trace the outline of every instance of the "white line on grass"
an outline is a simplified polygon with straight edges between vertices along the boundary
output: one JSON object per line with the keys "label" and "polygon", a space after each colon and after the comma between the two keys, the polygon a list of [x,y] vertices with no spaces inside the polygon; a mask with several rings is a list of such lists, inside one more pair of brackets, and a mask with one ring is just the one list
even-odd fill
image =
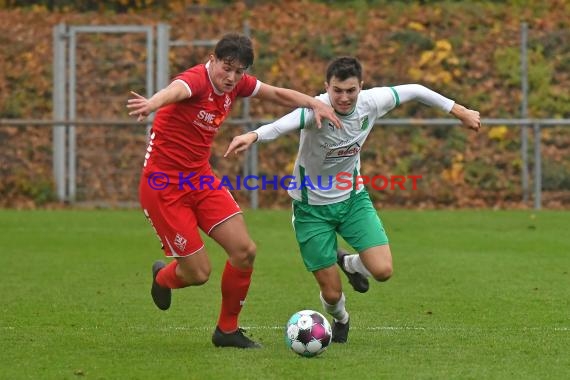
{"label": "white line on grass", "polygon": [[[527,331],[532,330],[536,331],[541,330],[566,331],[570,331],[570,327],[551,327],[547,326],[541,327],[502,328],[490,329],[474,327],[448,327],[444,326],[434,327],[406,326],[351,326],[351,330],[385,331],[464,331],[469,332],[489,330],[494,331]],[[171,330],[194,331],[209,331],[213,328],[209,326],[164,326],[157,328],[160,330],[167,331]],[[242,326],[243,329],[248,330],[283,330],[286,326],[257,325],[259,326]],[[146,330],[149,326],[129,326],[128,329],[135,330]],[[92,327],[87,329],[92,329]]]}
{"label": "white line on grass", "polygon": [[[570,331],[570,327],[532,327],[510,328],[485,329],[474,327],[447,327],[443,326],[437,327],[398,326],[369,326],[365,327],[351,326],[351,330],[367,330],[376,331],[380,330],[391,331],[471,331],[482,330],[513,331],[544,330],[549,330],[566,332]],[[213,327],[205,326],[200,327],[196,326],[162,326],[157,330],[167,331],[171,330],[204,331],[210,331]],[[246,330],[282,330],[285,326],[270,326],[242,326]],[[78,330],[107,330],[111,328],[95,325],[86,327],[79,327]],[[0,326],[0,330],[25,330],[26,328],[11,326]],[[146,330],[150,327],[141,325],[135,326],[127,326],[128,330]],[[155,326],[153,329],[157,329]]]}

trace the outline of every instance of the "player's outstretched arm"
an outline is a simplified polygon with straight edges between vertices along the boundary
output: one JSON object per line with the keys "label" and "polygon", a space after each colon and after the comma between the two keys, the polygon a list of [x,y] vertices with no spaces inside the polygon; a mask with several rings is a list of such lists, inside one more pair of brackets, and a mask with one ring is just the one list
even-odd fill
{"label": "player's outstretched arm", "polygon": [[321,128],[322,124],[322,119],[329,119],[337,128],[341,128],[342,124],[332,107],[317,99],[294,90],[272,86],[264,83],[262,83],[255,97],[265,100],[268,100],[286,107],[297,107],[310,108],[314,110],[317,128]]}
{"label": "player's outstretched arm", "polygon": [[154,94],[151,98],[148,99],[131,90],[132,97],[128,99],[127,106],[129,110],[129,116],[136,116],[138,121],[143,121],[151,113],[163,106],[169,104],[182,100],[191,96],[188,88],[180,80],[175,80],[170,85]]}
{"label": "player's outstretched arm", "polygon": [[399,97],[401,104],[413,100],[418,101],[431,107],[435,107],[451,114],[460,120],[464,126],[475,131],[479,130],[481,126],[479,113],[480,112],[468,109],[465,107],[424,86],[417,84],[406,84],[393,87]]}
{"label": "player's outstretched arm", "polygon": [[262,126],[253,131],[234,137],[227,149],[226,153],[223,156],[226,157],[232,153],[237,154],[246,150],[254,143],[257,141],[268,141],[273,140],[282,135],[293,131],[297,131],[301,128],[301,123],[312,123],[314,115],[314,112],[308,111],[304,109],[297,109],[273,122]]}

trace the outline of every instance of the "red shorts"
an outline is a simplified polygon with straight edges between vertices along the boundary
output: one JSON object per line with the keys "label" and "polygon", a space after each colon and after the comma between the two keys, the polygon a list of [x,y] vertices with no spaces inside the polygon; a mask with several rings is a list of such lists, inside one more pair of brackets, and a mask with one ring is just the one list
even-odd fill
{"label": "red shorts", "polygon": [[139,200],[145,214],[160,239],[166,256],[173,257],[182,257],[191,255],[201,249],[204,245],[198,227],[208,235],[214,227],[242,211],[226,187],[219,187],[220,181],[216,176],[211,184],[191,189],[186,186],[181,187],[178,183],[171,183],[167,185],[158,187],[146,176],[142,174],[139,186]]}

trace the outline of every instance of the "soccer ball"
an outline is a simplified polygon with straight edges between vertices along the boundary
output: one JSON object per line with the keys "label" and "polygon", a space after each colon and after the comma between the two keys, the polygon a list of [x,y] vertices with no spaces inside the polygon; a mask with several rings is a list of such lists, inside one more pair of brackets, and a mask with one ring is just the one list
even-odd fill
{"label": "soccer ball", "polygon": [[285,336],[285,341],[288,347],[294,352],[305,357],[313,357],[318,355],[325,351],[331,342],[332,334],[331,326],[326,318],[318,312],[311,310],[304,310],[294,313],[287,322]]}

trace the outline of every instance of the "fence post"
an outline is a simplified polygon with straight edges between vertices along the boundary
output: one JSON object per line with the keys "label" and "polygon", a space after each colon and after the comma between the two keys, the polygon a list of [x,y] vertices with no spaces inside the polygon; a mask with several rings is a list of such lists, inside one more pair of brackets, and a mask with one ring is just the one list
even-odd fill
{"label": "fence post", "polygon": [[534,129],[534,157],[535,161],[534,180],[534,210],[541,210],[541,191],[542,187],[541,152],[541,127],[539,123],[535,123],[533,127]]}
{"label": "fence post", "polygon": [[[146,61],[146,97],[149,98],[154,94],[155,90],[155,78],[154,61],[155,57],[154,48],[154,29],[151,27],[145,31],[146,37],[146,54],[147,52]],[[154,117],[154,113],[147,118],[146,132],[148,137],[150,135],[150,131],[152,127],[152,121]]]}
{"label": "fence post", "polygon": [[169,80],[169,53],[170,31],[170,26],[165,23],[159,23],[157,26],[157,63],[156,86],[157,90],[163,89],[168,86]]}
{"label": "fence post", "polygon": [[[169,24],[163,23],[158,23],[157,28],[157,33],[156,42],[157,46],[156,53],[156,92],[167,87],[169,83],[170,76],[169,63],[170,35],[170,28]],[[152,125],[150,117],[147,126],[147,138],[150,138],[150,132]],[[154,118],[154,113],[151,117]]]}
{"label": "fence post", "polygon": [[[53,27],[53,90],[52,100],[53,114],[54,120],[61,120],[65,119],[66,111],[65,97],[66,85],[66,79],[65,38],[66,28],[65,24],[61,23]],[[52,127],[53,171],[57,199],[61,202],[66,201],[66,126],[62,125],[55,125]]]}
{"label": "fence post", "polygon": [[[248,175],[257,176],[258,174],[258,153],[257,144],[253,144],[248,151],[245,160],[244,177]],[[246,127],[246,132],[253,130],[253,124],[251,123],[250,104],[250,98],[243,98],[242,119],[247,120]],[[249,191],[250,208],[254,209],[258,209],[258,198],[259,196],[257,188],[256,188]],[[251,32],[248,21],[245,21],[243,27],[243,34],[251,39]]]}
{"label": "fence post", "polygon": [[[75,27],[71,27],[69,31],[68,63],[69,65],[69,76],[68,101],[67,115],[69,120],[76,120],[77,114],[76,88],[77,86],[76,74],[77,70],[76,58],[77,42],[77,34]],[[68,192],[68,198],[69,202],[74,203],[76,199],[76,161],[77,157],[76,148],[76,128],[74,124],[69,124],[67,128],[67,152]]]}
{"label": "fence post", "polygon": [[[521,53],[521,89],[522,93],[521,108],[521,118],[524,119],[528,118],[528,49],[528,24],[524,21],[521,25]],[[529,197],[529,188],[528,137],[528,127],[526,124],[521,126],[521,135],[522,181],[523,204],[527,204]]]}

